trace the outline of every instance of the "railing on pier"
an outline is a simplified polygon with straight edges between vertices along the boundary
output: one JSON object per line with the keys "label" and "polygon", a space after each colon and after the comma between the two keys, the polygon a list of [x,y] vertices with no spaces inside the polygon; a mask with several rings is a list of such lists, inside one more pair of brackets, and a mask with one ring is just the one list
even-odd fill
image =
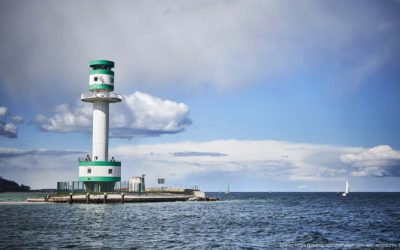
{"label": "railing on pier", "polygon": [[83,182],[77,181],[73,181],[69,182],[57,182],[57,193],[74,193],[85,192],[85,187]]}
{"label": "railing on pier", "polygon": [[[86,193],[86,188],[84,182],[78,181],[71,181],[69,182],[57,182],[57,193]],[[151,193],[158,192],[163,193],[161,192],[170,193],[183,193],[195,190],[199,190],[199,186],[185,186],[181,185],[177,187],[146,187],[145,192]],[[123,181],[119,182],[115,182],[114,187],[114,192],[118,192],[142,194],[142,190],[132,192],[133,189],[129,190],[129,181]]]}
{"label": "railing on pier", "polygon": [[119,191],[124,192],[128,192],[129,190],[129,182],[127,181],[123,181],[121,182],[116,182],[114,187],[114,191],[119,192]]}
{"label": "railing on pier", "polygon": [[[98,160],[94,160],[91,158],[90,157],[88,154],[86,157],[78,157],[78,162],[83,162],[88,161],[92,162],[90,161],[96,161]],[[119,162],[119,163],[122,161],[115,160],[113,156],[112,158],[107,161],[108,162]]]}
{"label": "railing on pier", "polygon": [[[85,187],[84,182],[78,181],[72,181],[70,182],[57,182],[57,193],[82,193],[86,192],[86,188]],[[124,181],[120,182],[116,182],[114,186],[114,192],[128,192],[129,190],[129,182],[127,181]]]}
{"label": "railing on pier", "polygon": [[81,94],[81,99],[87,98],[104,97],[117,98],[122,99],[122,95],[115,93],[106,92],[96,93],[88,92],[90,93],[85,93]]}
{"label": "railing on pier", "polygon": [[185,186],[183,187],[146,187],[146,192],[165,192],[178,193],[182,193],[188,190],[199,190],[198,186]]}

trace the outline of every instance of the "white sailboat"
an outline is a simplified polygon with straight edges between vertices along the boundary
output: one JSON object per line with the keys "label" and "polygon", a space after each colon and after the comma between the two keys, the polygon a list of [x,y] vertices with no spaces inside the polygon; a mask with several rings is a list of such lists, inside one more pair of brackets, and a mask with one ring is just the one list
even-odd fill
{"label": "white sailboat", "polygon": [[229,185],[228,183],[227,189],[225,193],[228,194],[230,193]]}
{"label": "white sailboat", "polygon": [[350,187],[349,184],[348,180],[346,178],[345,188],[345,192],[341,195],[343,196],[347,196],[347,195],[349,192]]}

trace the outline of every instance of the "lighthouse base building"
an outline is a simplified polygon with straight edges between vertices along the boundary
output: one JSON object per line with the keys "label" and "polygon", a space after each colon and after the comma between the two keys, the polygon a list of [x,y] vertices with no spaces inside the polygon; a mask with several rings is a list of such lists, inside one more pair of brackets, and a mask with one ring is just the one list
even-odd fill
{"label": "lighthouse base building", "polygon": [[111,92],[114,90],[114,73],[112,69],[114,66],[114,62],[106,60],[95,60],[90,62],[91,72],[90,70],[89,85],[90,93],[81,94],[81,101],[93,104],[93,123],[92,146],[92,155],[79,160],[79,180],[84,182],[86,192],[105,192],[114,191],[115,182],[121,182],[121,161],[116,161],[113,156],[110,160],[108,157],[109,123],[109,104],[114,103],[121,102],[122,96]]}

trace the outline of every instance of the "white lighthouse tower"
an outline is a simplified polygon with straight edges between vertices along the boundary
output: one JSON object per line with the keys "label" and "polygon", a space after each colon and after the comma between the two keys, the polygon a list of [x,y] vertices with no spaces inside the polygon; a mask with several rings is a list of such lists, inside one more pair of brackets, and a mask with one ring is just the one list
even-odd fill
{"label": "white lighthouse tower", "polygon": [[86,159],[80,159],[79,164],[79,180],[84,182],[86,190],[90,192],[98,192],[113,191],[115,182],[121,181],[121,161],[116,161],[113,157],[109,160],[108,155],[109,121],[109,104],[119,102],[123,99],[119,94],[111,93],[114,89],[114,73],[112,69],[114,66],[114,62],[106,60],[95,60],[90,62],[91,72],[90,70],[89,87],[90,93],[81,94],[81,101],[86,102],[93,103],[93,123],[92,146],[92,156],[87,156]]}

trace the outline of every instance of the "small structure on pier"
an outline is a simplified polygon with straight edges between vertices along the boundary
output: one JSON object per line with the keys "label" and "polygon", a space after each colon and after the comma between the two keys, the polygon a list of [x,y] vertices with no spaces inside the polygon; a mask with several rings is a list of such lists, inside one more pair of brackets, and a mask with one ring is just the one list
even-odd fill
{"label": "small structure on pier", "polygon": [[145,192],[145,175],[140,176],[142,177],[131,177],[131,179],[129,181],[129,192],[132,192],[141,193]]}

